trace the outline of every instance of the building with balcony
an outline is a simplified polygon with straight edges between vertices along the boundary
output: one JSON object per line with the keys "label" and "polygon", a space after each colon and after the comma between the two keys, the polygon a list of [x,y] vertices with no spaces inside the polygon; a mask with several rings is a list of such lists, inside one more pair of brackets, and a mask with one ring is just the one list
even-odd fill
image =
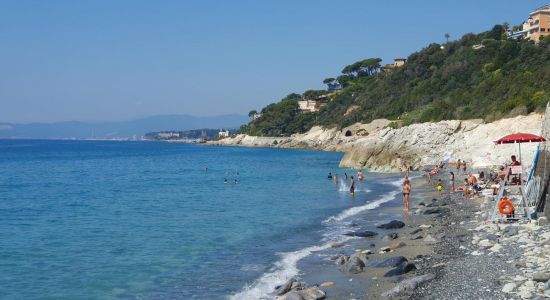
{"label": "building with balcony", "polygon": [[543,35],[544,36],[550,35],[550,4],[541,7],[530,13],[528,19],[522,25],[522,30],[508,33],[508,38],[513,39],[517,39],[526,38],[538,43]]}

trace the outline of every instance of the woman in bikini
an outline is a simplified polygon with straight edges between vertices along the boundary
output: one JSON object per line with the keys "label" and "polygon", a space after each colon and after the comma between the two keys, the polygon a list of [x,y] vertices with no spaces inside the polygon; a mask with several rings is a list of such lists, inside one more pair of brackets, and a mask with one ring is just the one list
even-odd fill
{"label": "woman in bikini", "polygon": [[408,211],[409,209],[409,198],[411,190],[411,186],[410,182],[408,178],[405,178],[405,179],[403,183],[403,188],[402,188],[404,200],[404,209]]}

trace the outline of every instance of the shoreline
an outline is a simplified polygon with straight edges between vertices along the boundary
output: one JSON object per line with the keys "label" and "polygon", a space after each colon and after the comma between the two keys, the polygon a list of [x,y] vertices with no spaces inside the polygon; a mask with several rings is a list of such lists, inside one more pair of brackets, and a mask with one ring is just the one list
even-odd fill
{"label": "shoreline", "polygon": [[[550,227],[546,218],[521,224],[493,224],[488,221],[488,209],[493,208],[494,202],[481,196],[465,199],[460,192],[439,196],[432,185],[427,184],[423,177],[413,181],[417,197],[413,198],[409,220],[405,215],[402,220],[406,224],[402,229],[376,229],[378,236],[353,238],[326,251],[303,259],[298,265],[302,272],[293,279],[313,291],[322,291],[323,298],[303,298],[310,299],[468,299],[531,299],[535,296],[550,298]],[[403,256],[408,262],[393,267],[377,268],[377,264],[390,261]],[[392,218],[401,213],[397,207],[381,208],[378,212]],[[277,300],[293,299],[300,289],[278,295]],[[394,232],[398,234],[397,238],[384,240],[383,236]],[[360,269],[353,269],[357,264],[357,257],[365,262]],[[396,276],[383,277],[393,269]],[[411,264],[410,270],[404,271],[403,266]]]}

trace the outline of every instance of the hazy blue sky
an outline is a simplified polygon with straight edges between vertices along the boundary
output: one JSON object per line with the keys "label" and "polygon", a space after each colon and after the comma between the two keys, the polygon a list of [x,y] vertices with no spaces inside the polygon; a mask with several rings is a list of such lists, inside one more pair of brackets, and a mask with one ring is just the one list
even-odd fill
{"label": "hazy blue sky", "polygon": [[87,121],[108,120],[124,120],[148,115],[171,114],[216,115],[230,113],[246,114],[250,109],[259,109],[291,93],[322,87],[323,78],[338,75],[343,66],[365,57],[380,57],[388,62],[396,56],[406,56],[431,42],[444,42],[444,32],[456,39],[465,33],[487,30],[495,24],[507,21],[512,25],[521,23],[533,9],[543,5],[545,1],[487,0],[445,1],[440,0],[396,1],[301,1],[295,0],[251,1],[140,1],[136,0],[52,1],[0,0],[0,121],[17,122],[79,120]]}

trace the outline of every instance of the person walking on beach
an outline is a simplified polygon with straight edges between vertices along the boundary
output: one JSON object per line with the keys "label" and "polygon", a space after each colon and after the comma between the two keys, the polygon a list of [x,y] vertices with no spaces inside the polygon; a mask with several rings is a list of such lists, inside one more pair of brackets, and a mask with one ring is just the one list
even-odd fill
{"label": "person walking on beach", "polygon": [[410,181],[407,176],[403,182],[402,190],[404,199],[404,210],[409,210],[409,198],[411,190],[411,186]]}
{"label": "person walking on beach", "polygon": [[449,192],[450,194],[454,193],[455,186],[454,185],[455,180],[455,176],[454,172],[450,171],[450,182],[449,180],[450,188]]}
{"label": "person walking on beach", "polygon": [[350,192],[353,196],[355,192],[355,181],[353,176],[351,176],[350,185]]}

